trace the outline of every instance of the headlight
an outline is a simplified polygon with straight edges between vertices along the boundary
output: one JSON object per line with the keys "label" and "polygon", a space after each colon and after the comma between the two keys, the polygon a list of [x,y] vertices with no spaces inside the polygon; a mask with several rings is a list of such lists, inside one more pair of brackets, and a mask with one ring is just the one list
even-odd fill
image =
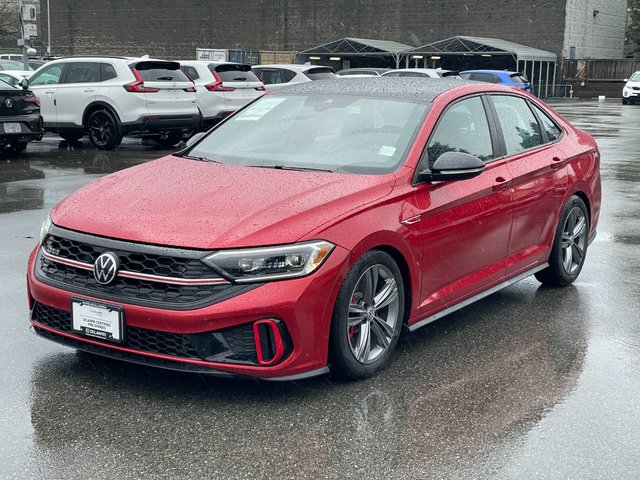
{"label": "headlight", "polygon": [[266,247],[219,251],[203,259],[204,262],[224,273],[239,283],[246,283],[303,277],[315,271],[329,255],[335,246],[327,241],[315,241],[311,242],[273,247]]}
{"label": "headlight", "polygon": [[46,219],[43,222],[41,226],[40,233],[40,243],[41,243],[49,232],[50,229],[53,224],[50,215],[48,215]]}

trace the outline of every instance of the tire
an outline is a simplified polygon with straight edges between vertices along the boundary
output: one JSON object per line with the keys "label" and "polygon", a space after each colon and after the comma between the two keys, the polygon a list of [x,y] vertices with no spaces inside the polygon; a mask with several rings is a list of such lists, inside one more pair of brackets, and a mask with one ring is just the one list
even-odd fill
{"label": "tire", "polygon": [[572,196],[565,205],[556,232],[549,260],[549,266],[534,275],[544,285],[555,287],[564,287],[574,282],[579,275],[584,264],[587,252],[590,222],[587,208],[583,200],[577,196]]}
{"label": "tire", "polygon": [[104,150],[112,150],[116,148],[121,144],[123,137],[119,123],[112,113],[104,109],[95,111],[91,114],[87,122],[87,129],[90,141],[97,149]]}
{"label": "tire", "polygon": [[183,131],[170,131],[161,134],[156,140],[162,148],[172,148],[176,145],[182,141],[183,135]]}
{"label": "tire", "polygon": [[629,103],[629,101],[627,99],[623,98],[622,100],[622,104],[624,105],[628,105]]}
{"label": "tire", "polygon": [[71,130],[62,130],[58,132],[58,134],[61,138],[69,142],[75,142],[79,140],[83,137],[84,137],[84,133]]}
{"label": "tire", "polygon": [[[404,287],[401,272],[392,257],[384,252],[372,250],[368,252],[355,262],[340,288],[334,308],[330,333],[329,356],[332,374],[338,377],[351,380],[367,378],[381,370],[388,361],[395,348],[402,328],[404,317]],[[375,297],[380,306],[376,307]]]}
{"label": "tire", "polygon": [[11,145],[11,149],[13,152],[17,152],[17,153],[25,151],[28,145],[28,143],[26,142],[22,142],[20,143],[15,143]]}

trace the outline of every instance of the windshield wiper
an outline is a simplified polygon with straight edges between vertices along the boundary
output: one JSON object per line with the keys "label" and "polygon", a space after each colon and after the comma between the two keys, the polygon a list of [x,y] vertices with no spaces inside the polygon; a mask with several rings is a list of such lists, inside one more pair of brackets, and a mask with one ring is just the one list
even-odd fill
{"label": "windshield wiper", "polygon": [[193,160],[209,162],[216,163],[221,163],[221,162],[211,159],[204,157],[194,156],[186,155],[182,155],[182,158],[193,159]]}
{"label": "windshield wiper", "polygon": [[328,172],[333,173],[335,170],[310,167],[296,166],[272,165],[245,165],[249,167],[264,168],[276,169],[281,170],[307,171],[311,171]]}

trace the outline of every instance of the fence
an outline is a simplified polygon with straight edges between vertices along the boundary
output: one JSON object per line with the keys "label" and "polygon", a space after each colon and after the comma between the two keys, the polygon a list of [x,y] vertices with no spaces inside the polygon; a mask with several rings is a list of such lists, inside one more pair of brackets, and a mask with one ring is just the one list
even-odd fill
{"label": "fence", "polygon": [[591,60],[565,60],[563,64],[563,79],[568,80],[577,79],[596,82],[610,82],[621,81],[629,77],[636,71],[640,70],[640,60],[627,59],[621,60],[597,59]]}

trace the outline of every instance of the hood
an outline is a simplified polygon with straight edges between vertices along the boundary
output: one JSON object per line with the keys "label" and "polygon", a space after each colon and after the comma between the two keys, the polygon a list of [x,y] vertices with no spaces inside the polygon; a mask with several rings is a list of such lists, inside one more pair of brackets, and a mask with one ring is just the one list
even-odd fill
{"label": "hood", "polygon": [[151,244],[200,249],[230,248],[291,243],[300,240],[305,234],[350,211],[387,195],[392,190],[393,180],[386,176],[342,174],[271,169],[218,164],[168,156],[155,161],[136,166],[101,178],[77,191],[58,204],[52,212],[52,222],[61,227],[101,236]]}

